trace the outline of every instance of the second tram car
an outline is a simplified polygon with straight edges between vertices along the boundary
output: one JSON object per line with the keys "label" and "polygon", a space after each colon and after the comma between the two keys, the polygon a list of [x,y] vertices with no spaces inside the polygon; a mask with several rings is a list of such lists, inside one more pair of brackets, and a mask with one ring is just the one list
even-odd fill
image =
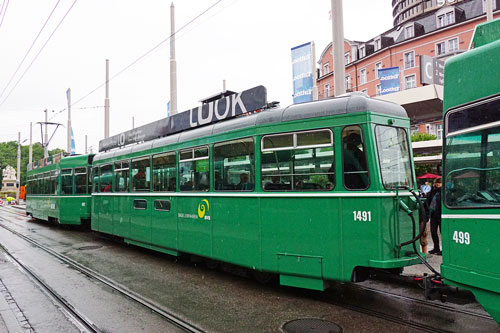
{"label": "second tram car", "polygon": [[92,161],[94,155],[65,156],[61,154],[40,161],[31,166],[28,166],[27,183],[28,192],[26,198],[26,214],[41,220],[54,221],[60,224],[79,225],[90,220],[91,200],[91,191],[89,174]]}
{"label": "second tram car", "polygon": [[442,226],[443,260],[441,271],[446,283],[458,286],[472,291],[478,300],[496,321],[500,323],[500,243],[498,239],[500,227],[500,58],[500,19],[477,26],[470,50],[447,61],[445,69],[444,102],[443,106],[445,131],[443,159],[444,167],[443,181],[444,197],[442,209]]}
{"label": "second tram car", "polygon": [[415,222],[411,216],[417,209],[416,200],[408,189],[415,185],[409,131],[409,120],[404,109],[398,105],[369,98],[365,94],[354,93],[338,98],[265,110],[98,154],[93,161],[92,219],[91,230],[123,237],[125,242],[174,255],[185,253],[246,267],[258,274],[278,273],[282,285],[322,290],[326,288],[329,280],[360,281],[366,278],[370,268],[395,269],[420,262],[409,240],[415,240]]}

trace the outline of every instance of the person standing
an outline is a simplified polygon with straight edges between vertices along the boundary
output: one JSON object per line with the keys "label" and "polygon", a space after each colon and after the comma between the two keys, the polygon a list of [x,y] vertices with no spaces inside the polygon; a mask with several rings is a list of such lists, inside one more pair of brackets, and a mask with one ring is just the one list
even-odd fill
{"label": "person standing", "polygon": [[434,245],[434,249],[428,252],[431,254],[442,255],[442,252],[440,248],[440,242],[438,233],[438,229],[441,230],[441,178],[437,178],[434,183],[433,195],[430,199],[430,219],[431,235]]}
{"label": "person standing", "polygon": [[431,190],[431,188],[428,181],[425,181],[425,183],[421,185],[420,190],[422,196],[426,197],[430,194]]}

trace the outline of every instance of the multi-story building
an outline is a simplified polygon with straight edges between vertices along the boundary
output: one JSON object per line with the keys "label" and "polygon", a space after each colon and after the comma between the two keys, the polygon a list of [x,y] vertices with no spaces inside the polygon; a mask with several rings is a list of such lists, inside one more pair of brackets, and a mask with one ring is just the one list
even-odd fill
{"label": "multi-story building", "polygon": [[[486,19],[486,0],[393,0],[393,12],[395,27],[367,41],[344,40],[345,83],[347,91],[361,91],[373,97],[394,101],[404,106],[411,119],[412,131],[433,134],[440,140],[442,135],[442,80],[431,74],[429,82],[429,70],[424,64],[438,60],[445,60],[457,54],[464,52],[469,48],[475,26]],[[330,43],[323,51],[320,58],[317,83],[319,99],[330,98],[333,94],[334,77],[333,68],[332,43]],[[400,76],[400,92],[381,96],[381,85],[379,75],[379,69],[398,67]],[[440,151],[440,143],[427,142],[428,147],[422,147],[426,154]],[[500,0],[491,0],[495,18],[500,16]],[[433,159],[422,157],[422,163]]]}

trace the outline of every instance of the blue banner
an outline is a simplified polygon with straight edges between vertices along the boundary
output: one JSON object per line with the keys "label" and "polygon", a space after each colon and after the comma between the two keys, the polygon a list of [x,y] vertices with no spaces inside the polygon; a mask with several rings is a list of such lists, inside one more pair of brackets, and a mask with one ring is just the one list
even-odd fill
{"label": "blue banner", "polygon": [[313,101],[313,80],[314,80],[312,52],[312,43],[310,42],[291,49],[292,59],[293,83],[293,104]]}
{"label": "blue banner", "polygon": [[392,68],[379,69],[379,75],[381,86],[381,95],[389,94],[395,92],[400,92],[400,76],[399,67],[390,67]]}

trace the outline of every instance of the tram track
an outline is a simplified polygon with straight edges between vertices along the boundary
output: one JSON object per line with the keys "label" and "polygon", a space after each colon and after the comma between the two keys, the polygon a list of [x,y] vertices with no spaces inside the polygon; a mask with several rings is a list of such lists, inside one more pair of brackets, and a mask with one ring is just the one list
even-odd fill
{"label": "tram track", "polygon": [[[464,316],[478,320],[484,320],[491,324],[495,322],[490,316],[464,309],[457,308],[444,304],[421,299],[382,290],[357,284],[348,283],[342,285],[359,293],[367,293],[388,299],[397,300],[400,302],[412,303],[418,306],[422,306],[445,313],[459,313]],[[169,311],[163,309],[152,301],[146,300],[125,287],[98,273],[53,250],[48,248],[34,240],[10,228],[0,224],[4,228],[54,256],[90,277],[102,282],[121,293],[143,305],[144,301],[157,307],[151,311],[161,314]],[[322,293],[318,298],[327,303],[339,306],[357,312],[423,331],[428,332],[450,332],[450,330],[446,330],[434,327],[430,325],[410,319],[406,319],[400,316],[385,312],[384,310],[371,308],[359,304],[343,300],[342,297],[329,297]],[[8,209],[7,211],[12,214],[26,217],[25,215]]]}
{"label": "tram track", "polygon": [[[32,245],[42,250],[79,272],[96,281],[102,283],[113,290],[137,303],[160,316],[176,327],[186,332],[198,333],[205,331],[177,316],[172,312],[151,300],[145,298],[122,285],[81,264],[74,260],[64,255],[57,252],[29,237],[1,223],[0,227],[8,231]],[[18,265],[43,286],[47,288],[50,293],[56,300],[66,302],[65,308],[76,311],[73,315],[79,320],[81,314],[62,298],[41,279],[33,272],[26,267],[1,245],[4,250]],[[85,325],[90,327],[97,329],[89,332],[101,332],[98,328],[89,321],[90,323]],[[0,221],[5,221],[1,216]]]}
{"label": "tram track", "polygon": [[[46,283],[44,282],[42,278],[16,258],[7,248],[0,244],[0,249],[2,249],[10,260],[24,273],[34,282],[36,286],[50,298],[54,304],[57,304],[65,316],[83,332],[101,332],[101,330],[88,318],[77,309],[69,302]],[[1,217],[0,221],[3,220]]]}

